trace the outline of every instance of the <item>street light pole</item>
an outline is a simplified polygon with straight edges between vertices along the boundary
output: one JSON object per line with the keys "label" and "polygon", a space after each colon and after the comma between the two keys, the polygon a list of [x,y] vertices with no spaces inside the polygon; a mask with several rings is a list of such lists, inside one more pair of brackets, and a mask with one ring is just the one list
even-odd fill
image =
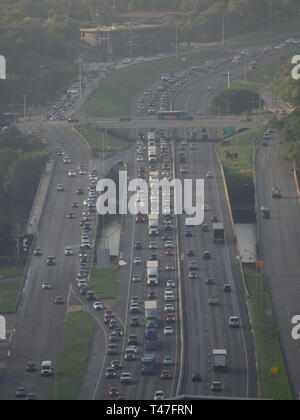
{"label": "street light pole", "polygon": [[269,7],[269,25],[272,26],[272,12],[273,14],[272,10],[272,6],[273,0],[270,0]]}
{"label": "street light pole", "polygon": [[176,58],[178,58],[178,25],[176,25]]}
{"label": "street light pole", "polygon": [[224,14],[222,18],[222,45],[224,49],[225,47],[225,18],[226,14]]}

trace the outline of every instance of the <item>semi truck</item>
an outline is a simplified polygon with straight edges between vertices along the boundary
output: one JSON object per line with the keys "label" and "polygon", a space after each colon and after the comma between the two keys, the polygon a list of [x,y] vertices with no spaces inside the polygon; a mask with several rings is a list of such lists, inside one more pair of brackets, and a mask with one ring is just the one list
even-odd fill
{"label": "semi truck", "polygon": [[228,367],[228,355],[227,350],[221,349],[216,349],[214,350],[213,351],[213,367],[215,371],[226,371]]}
{"label": "semi truck", "polygon": [[213,225],[214,243],[217,244],[224,244],[225,242],[225,234],[224,225],[221,223],[214,223]]}
{"label": "semi truck", "polygon": [[145,301],[145,320],[148,321],[152,321],[157,322],[158,316],[158,308],[157,301],[152,300],[150,301]]}
{"label": "semi truck", "polygon": [[159,270],[158,261],[148,261],[147,264],[147,285],[150,286],[157,286],[159,282]]}
{"label": "semi truck", "polygon": [[141,360],[141,374],[144,375],[154,375],[155,373],[156,367],[156,363],[155,356],[152,354],[148,354],[144,356],[143,356]]}

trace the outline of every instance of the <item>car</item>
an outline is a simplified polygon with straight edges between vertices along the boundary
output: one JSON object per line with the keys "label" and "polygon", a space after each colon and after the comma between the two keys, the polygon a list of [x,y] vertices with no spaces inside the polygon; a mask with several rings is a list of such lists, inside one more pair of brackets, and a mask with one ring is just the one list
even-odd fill
{"label": "car", "polygon": [[59,297],[56,297],[54,302],[56,306],[57,305],[63,305],[64,303],[63,299],[60,295]]}
{"label": "car", "polygon": [[84,193],[84,189],[80,188],[76,190],[76,194],[79,195],[83,195]]}
{"label": "car", "polygon": [[171,379],[171,375],[169,371],[167,370],[163,370],[160,375],[160,378],[164,380],[167,380]]}
{"label": "car", "polygon": [[232,289],[230,284],[225,284],[223,289],[224,291],[224,293],[231,293]]}
{"label": "car", "polygon": [[171,314],[168,314],[166,317],[166,322],[170,323],[174,323],[176,320],[175,315]]}
{"label": "car", "polygon": [[174,358],[171,356],[165,356],[163,359],[163,365],[168,366],[173,366],[174,364]]}
{"label": "car", "polygon": [[202,380],[200,372],[196,371],[194,373],[193,371],[192,377],[192,381],[195,382],[201,382]]}
{"label": "car", "polygon": [[173,327],[169,326],[165,326],[164,331],[164,335],[172,335],[174,334],[174,330]]}
{"label": "car", "polygon": [[34,256],[42,256],[43,254],[42,250],[39,248],[35,248],[34,252]]}
{"label": "car", "polygon": [[168,304],[165,304],[165,309],[164,307],[166,313],[170,312],[174,312],[174,305],[170,303],[166,303]]}
{"label": "car", "polygon": [[167,249],[165,252],[166,256],[174,256],[174,250],[170,249]]}
{"label": "car", "polygon": [[198,277],[198,273],[196,272],[190,272],[189,275],[189,279],[197,279]]}
{"label": "car", "polygon": [[204,251],[202,255],[202,258],[205,260],[211,260],[212,258],[210,251]]}
{"label": "car", "polygon": [[208,301],[209,305],[212,306],[218,306],[220,302],[218,298],[216,297],[210,297]]}
{"label": "car", "polygon": [[138,344],[138,336],[135,334],[130,334],[128,338],[128,346],[137,346]]}
{"label": "car", "polygon": [[201,229],[200,227],[201,232],[209,232],[210,230],[208,225],[206,224],[201,225]]}
{"label": "car", "polygon": [[229,318],[229,327],[232,328],[240,328],[240,321],[239,317],[235,316],[233,316]]}
{"label": "car", "polygon": [[75,219],[75,214],[71,212],[70,211],[67,215],[67,218],[71,220],[74,219]]}
{"label": "car", "polygon": [[116,355],[118,352],[116,344],[108,344],[106,352],[107,352],[107,355]]}
{"label": "car", "polygon": [[131,384],[132,382],[132,377],[131,373],[127,372],[125,372],[121,374],[120,381],[121,384]]}
{"label": "car", "polygon": [[103,309],[104,307],[102,303],[100,302],[95,302],[93,305],[94,310],[99,311]]}
{"label": "car", "polygon": [[185,233],[185,237],[188,238],[193,236],[192,232],[190,231],[186,231]]}
{"label": "car", "polygon": [[189,257],[193,257],[194,255],[194,251],[192,249],[188,249],[187,252],[187,256]]}
{"label": "car", "polygon": [[48,266],[52,266],[56,265],[56,259],[55,257],[51,257],[51,256],[47,258],[46,263]]}
{"label": "car", "polygon": [[68,176],[71,177],[76,177],[76,171],[72,170],[69,170],[68,172]]}
{"label": "car", "polygon": [[141,265],[142,263],[142,259],[139,257],[135,257],[134,260],[134,265]]}
{"label": "car", "polygon": [[147,296],[148,299],[151,300],[155,300],[157,299],[157,295],[156,292],[152,291],[150,291]]}
{"label": "car", "polygon": [[37,371],[36,366],[37,365],[33,362],[28,362],[26,366],[26,370],[27,372],[32,373]]}
{"label": "car", "polygon": [[124,336],[123,335],[123,330],[121,328],[114,325],[114,333],[115,333],[120,337]]}
{"label": "car", "polygon": [[153,250],[157,250],[158,248],[158,244],[155,242],[151,242],[149,245],[149,249]]}
{"label": "car", "polygon": [[211,278],[207,278],[206,283],[208,285],[214,285],[214,283],[215,283],[213,278],[209,277]]}
{"label": "car", "polygon": [[110,387],[109,390],[109,397],[115,398],[120,396],[118,389],[115,387]]}
{"label": "car", "polygon": [[[87,300],[90,301],[96,301],[97,298],[96,297],[93,291],[88,291],[87,294]],[[84,285],[84,287],[88,287],[86,286]]]}
{"label": "car", "polygon": [[133,327],[139,327],[140,325],[140,323],[139,318],[134,317],[132,318],[131,318],[130,322],[130,326]]}
{"label": "car", "polygon": [[47,281],[42,284],[42,289],[45,290],[50,290],[52,287],[50,282]]}
{"label": "car", "polygon": [[109,379],[115,378],[116,376],[116,372],[115,368],[111,367],[108,367],[106,370],[105,377]]}
{"label": "car", "polygon": [[176,282],[173,280],[168,280],[166,284],[167,287],[170,288],[175,288],[176,286]]}
{"label": "car", "polygon": [[73,256],[73,249],[70,247],[66,247],[64,252],[65,254],[65,256]]}
{"label": "car", "polygon": [[16,398],[26,398],[28,394],[25,388],[23,387],[18,387],[16,391]]}
{"label": "car", "polygon": [[211,386],[211,391],[214,392],[221,392],[222,390],[222,386],[221,382],[213,382]]}
{"label": "car", "polygon": [[135,249],[138,250],[142,250],[143,248],[143,244],[140,242],[136,242],[135,245]]}
{"label": "car", "polygon": [[29,393],[26,398],[26,401],[35,401],[37,400],[37,396],[33,393]]}
{"label": "car", "polygon": [[79,206],[78,202],[74,202],[72,203],[71,204],[71,208],[75,209],[79,208]]}
{"label": "car", "polygon": [[120,338],[118,334],[117,334],[113,331],[114,332],[110,333],[109,337],[109,341],[112,342],[120,341],[119,340]]}
{"label": "car", "polygon": [[218,219],[217,216],[213,215],[212,217],[211,215],[211,222],[214,223],[218,223]]}
{"label": "car", "polygon": [[115,360],[111,361],[111,367],[115,369],[122,369],[122,366],[120,361],[118,360]]}
{"label": "car", "polygon": [[166,271],[170,271],[168,272],[172,271],[175,271],[175,266],[171,264],[168,264],[166,267]]}
{"label": "car", "polygon": [[162,391],[156,391],[154,394],[154,400],[163,400],[165,399],[164,394],[164,392]]}
{"label": "car", "polygon": [[135,275],[132,277],[132,281],[135,282],[141,282],[141,277],[137,275]]}
{"label": "car", "polygon": [[64,185],[57,185],[57,191],[60,192],[64,192]]}
{"label": "car", "polygon": [[207,174],[207,178],[210,179],[214,178],[214,174],[212,172],[208,172]]}

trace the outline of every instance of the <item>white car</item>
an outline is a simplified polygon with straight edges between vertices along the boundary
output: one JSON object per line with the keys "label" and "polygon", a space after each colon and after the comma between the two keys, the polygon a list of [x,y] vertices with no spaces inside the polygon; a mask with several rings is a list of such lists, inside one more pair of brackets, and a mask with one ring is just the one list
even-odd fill
{"label": "white car", "polygon": [[125,372],[121,374],[120,381],[121,384],[131,384],[132,380],[132,376],[131,373],[127,373]]}
{"label": "white car", "polygon": [[215,175],[211,172],[208,172],[207,174],[207,178],[213,178],[214,176]]}
{"label": "white car", "polygon": [[165,307],[165,311],[166,313],[170,313],[174,312],[174,305],[172,304],[166,304]]}
{"label": "white car", "polygon": [[94,310],[99,311],[103,309],[104,307],[102,303],[100,302],[95,302],[93,305]]}
{"label": "white car", "polygon": [[73,256],[73,249],[70,247],[66,247],[65,250],[65,256]]}
{"label": "white car", "polygon": [[164,392],[162,391],[156,391],[154,395],[154,400],[163,400],[165,399],[164,394]]}
{"label": "white car", "polygon": [[174,364],[174,360],[172,356],[165,356],[163,360],[163,364],[166,366],[172,366]]}
{"label": "white car", "polygon": [[135,257],[134,260],[134,265],[141,265],[142,263],[142,259],[139,257]]}
{"label": "white car", "polygon": [[68,176],[71,177],[76,177],[76,172],[74,170],[70,170],[69,172],[68,170]]}
{"label": "white car", "polygon": [[175,288],[176,284],[174,280],[168,280],[166,286],[169,288]]}
{"label": "white car", "polygon": [[164,329],[164,335],[174,335],[174,331],[173,327],[169,326],[166,326]]}
{"label": "white car", "polygon": [[64,192],[64,185],[58,185],[57,187],[57,191],[60,192]]}
{"label": "white car", "polygon": [[239,328],[240,326],[240,321],[239,317],[234,316],[229,318],[229,327],[232,328]]}

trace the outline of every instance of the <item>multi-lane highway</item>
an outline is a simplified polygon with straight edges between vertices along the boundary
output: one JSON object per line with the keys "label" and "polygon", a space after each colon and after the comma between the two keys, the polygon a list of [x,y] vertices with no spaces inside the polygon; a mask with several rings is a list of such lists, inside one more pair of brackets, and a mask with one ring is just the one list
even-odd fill
{"label": "multi-lane highway", "polygon": [[[271,219],[264,219],[263,215],[259,212],[259,227],[262,258],[265,264],[264,272],[273,307],[280,339],[288,374],[294,397],[298,400],[300,389],[300,343],[292,338],[292,318],[299,313],[300,285],[299,238],[300,218],[299,205],[299,199],[291,163],[280,158],[280,148],[278,134],[274,133],[272,137],[268,142],[268,147],[260,147],[257,155],[256,164],[257,188],[257,198],[258,210],[263,206],[271,209]],[[281,187],[282,199],[272,199],[271,192],[273,187]]]}
{"label": "multi-lane highway", "polygon": [[[145,167],[145,178],[149,180],[150,166],[144,162],[137,162],[135,153],[132,149],[115,157],[99,167],[99,162],[91,164],[88,148],[67,127],[63,121],[43,124],[42,136],[49,139],[52,153],[57,145],[73,160],[69,168],[58,159],[34,245],[45,251],[43,257],[32,257],[25,287],[23,292],[17,326],[12,345],[12,353],[4,373],[0,378],[1,399],[13,399],[18,385],[44,399],[54,382],[25,372],[26,363],[32,361],[38,364],[43,360],[52,360],[57,370],[63,335],[67,305],[81,305],[93,314],[96,329],[86,376],[79,394],[79,399],[107,399],[110,387],[119,380],[105,378],[105,370],[111,361],[120,359],[124,370],[133,375],[132,385],[117,385],[121,396],[134,400],[152,399],[156,390],[162,390],[166,398],[175,396],[178,391],[185,394],[210,395],[212,382],[219,381],[222,387],[221,395],[237,397],[258,397],[258,391],[254,345],[239,265],[237,261],[233,234],[219,165],[212,144],[200,144],[192,150],[189,143],[186,150],[188,178],[205,178],[209,171],[214,176],[206,181],[205,194],[207,206],[206,221],[210,228],[210,232],[202,232],[199,227],[191,229],[192,236],[186,237],[185,217],[174,218],[173,230],[167,234],[176,247],[174,255],[167,256],[162,235],[157,238],[149,237],[147,224],[136,224],[133,216],[124,216],[122,226],[121,259],[126,265],[120,266],[117,302],[115,312],[125,335],[118,345],[118,356],[107,357],[108,331],[103,325],[103,315],[95,314],[76,289],[75,279],[81,231],[79,222],[83,208],[81,202],[75,220],[66,219],[71,203],[79,200],[75,193],[78,188],[87,189],[88,179],[86,175],[69,178],[67,170],[81,164],[87,169],[96,168],[100,176],[104,175],[114,161],[123,160],[127,162],[129,179],[137,178],[140,167]],[[242,127],[259,124],[260,117],[247,124],[234,116],[225,118],[203,117],[190,121],[172,123],[173,132],[169,131],[167,135],[170,176],[179,178],[184,176],[179,173],[178,147],[172,138],[189,139],[189,129],[198,126],[217,128],[228,126]],[[201,75],[201,76],[177,92],[172,102],[173,109],[188,109],[193,116],[200,111],[204,114],[208,113],[212,92],[207,90],[208,84],[216,85],[220,79],[222,71]],[[158,348],[156,355],[156,371],[154,376],[141,376],[141,358],[146,352],[144,346],[145,328],[143,303],[151,290],[155,294],[159,309]],[[295,315],[297,299],[294,294],[288,293],[285,284],[291,278],[297,280],[297,256],[289,252],[285,257],[291,262],[289,275],[283,270],[279,286],[281,292],[280,297],[273,293],[274,306],[285,304],[285,315],[280,326],[283,331],[291,315]],[[103,128],[122,127],[133,129],[136,137],[140,129],[167,129],[171,123],[150,119],[136,118],[136,107],[131,121],[126,122],[110,119],[92,121]],[[162,334],[166,319],[164,293],[168,279],[175,282],[174,334],[169,336]],[[148,288],[145,281],[146,264],[153,253],[157,254],[161,279],[158,287]],[[229,370],[221,374],[214,372],[212,365],[212,349],[227,349]],[[226,241],[224,245],[213,244],[210,218],[213,214],[225,225]],[[124,354],[129,334],[137,334],[139,342],[137,360],[125,362]],[[291,220],[288,232],[278,226],[264,236],[264,241],[280,241],[283,234],[287,250],[292,226]],[[130,301],[137,296],[141,302],[140,311],[136,316],[140,319],[140,327],[130,326]],[[264,177],[262,164],[258,169],[258,177],[268,184],[266,189],[261,182],[258,196],[265,201],[264,191],[270,188],[275,171]],[[290,176],[285,185],[287,167],[277,180],[295,198]],[[189,261],[197,260],[200,269],[198,279],[189,279]],[[230,316],[238,316],[242,326],[235,330],[229,328],[228,321]],[[298,375],[292,373],[292,358],[286,358],[295,391],[298,387]],[[291,339],[281,336],[287,352],[297,346]],[[231,77],[236,78],[243,73],[243,64],[232,68]],[[50,267],[44,263],[47,256],[56,256],[58,265]],[[298,220],[299,203],[295,200],[288,204],[294,209],[294,220]],[[268,65],[278,60],[278,55],[264,57],[262,65]],[[269,271],[278,264],[271,265],[280,255],[267,255]],[[67,245],[73,248],[75,256],[66,258],[63,251]],[[159,375],[163,369],[170,370],[170,380],[162,380]],[[277,210],[283,219],[287,201],[282,201]],[[164,356],[172,356],[174,363],[170,366],[163,366]],[[202,261],[202,253],[206,250],[211,252],[212,260]],[[57,296],[62,296],[66,305],[58,306],[53,302]],[[200,372],[202,382],[192,382],[192,373]],[[42,284],[48,280],[54,287],[50,290],[42,290]],[[231,284],[231,293],[224,294],[224,284]],[[216,307],[208,304],[211,297],[218,298]],[[64,193],[57,193],[57,184],[65,185]],[[149,242],[157,242],[157,250],[149,250]],[[166,264],[173,264],[175,271],[166,272]],[[134,257],[141,257],[142,265],[134,265]],[[141,276],[141,282],[132,282],[133,275]],[[161,215],[158,227],[163,231],[163,219]],[[187,258],[187,250],[193,250],[194,256]],[[162,163],[154,168],[162,174]],[[134,245],[142,242],[142,249],[138,250]],[[183,344],[184,358],[180,359]],[[271,148],[261,153],[272,153]],[[205,283],[209,277],[212,284]],[[265,250],[268,242],[264,242]]]}

